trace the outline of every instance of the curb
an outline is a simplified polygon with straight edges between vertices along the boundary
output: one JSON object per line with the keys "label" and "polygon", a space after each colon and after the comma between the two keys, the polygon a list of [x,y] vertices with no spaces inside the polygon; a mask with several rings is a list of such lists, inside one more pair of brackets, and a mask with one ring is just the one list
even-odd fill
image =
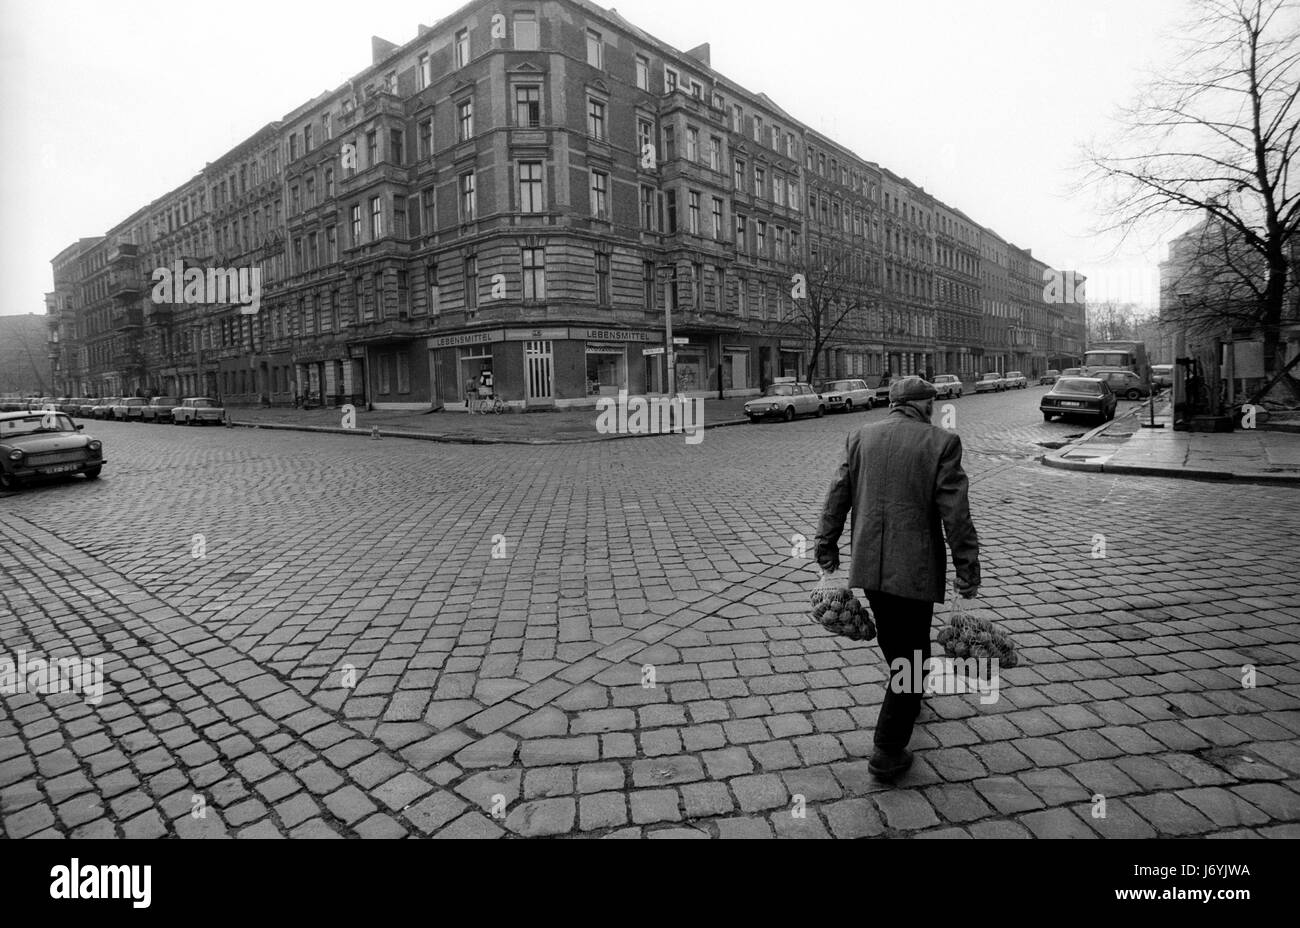
{"label": "curb", "polygon": [[1080,472],[1193,480],[1208,482],[1234,482],[1300,486],[1300,475],[1286,474],[1242,473],[1197,469],[1110,464],[1105,460],[1094,462],[1065,460],[1064,455],[1073,451],[1114,425],[1114,421],[1098,426],[1066,447],[1041,457],[1042,465],[1055,469]]}
{"label": "curb", "polygon": [[[467,437],[453,434],[400,431],[378,429],[379,438],[404,439],[449,444],[478,445],[560,446],[595,443],[623,439],[664,437],[684,434],[679,432],[640,434],[617,434],[588,438],[558,439],[523,439]],[[230,421],[230,427],[355,436],[370,438],[372,434],[371,430],[362,428],[346,429],[339,427],[317,426],[240,421]],[[706,431],[714,429],[749,424],[747,419],[711,423],[701,427]]]}

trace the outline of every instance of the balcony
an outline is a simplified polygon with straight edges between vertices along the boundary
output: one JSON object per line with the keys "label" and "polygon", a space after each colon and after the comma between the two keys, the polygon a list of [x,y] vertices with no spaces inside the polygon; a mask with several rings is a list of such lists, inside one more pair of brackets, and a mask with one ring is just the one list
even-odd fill
{"label": "balcony", "polygon": [[143,312],[137,305],[116,310],[112,315],[112,328],[124,331],[137,329],[143,326]]}
{"label": "balcony", "polygon": [[175,319],[175,315],[177,307],[173,304],[151,304],[147,316],[147,324],[151,326],[160,325],[170,325]]}
{"label": "balcony", "polygon": [[108,286],[109,295],[113,298],[126,300],[138,298],[144,289],[144,285],[140,275],[133,270],[125,271],[115,271],[110,274]]}
{"label": "balcony", "polygon": [[121,263],[133,263],[138,259],[139,253],[139,246],[132,243],[118,243],[111,248],[108,257],[108,261],[110,265]]}

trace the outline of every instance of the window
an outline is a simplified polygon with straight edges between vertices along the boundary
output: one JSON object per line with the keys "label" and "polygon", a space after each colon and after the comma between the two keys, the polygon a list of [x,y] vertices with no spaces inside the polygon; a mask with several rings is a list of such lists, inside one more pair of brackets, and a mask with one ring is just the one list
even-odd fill
{"label": "window", "polygon": [[746,223],[746,217],[742,215],[737,215],[735,221],[735,243],[739,252],[743,253],[746,249],[747,230]]}
{"label": "window", "polygon": [[677,233],[677,200],[676,191],[671,190],[666,192],[665,196],[666,202],[667,226],[666,231],[669,235]]}
{"label": "window", "polygon": [[715,240],[721,241],[723,237],[723,202],[721,198],[717,197],[712,197],[713,236]]}
{"label": "window", "polygon": [[767,257],[767,223],[759,220],[756,224],[756,254],[761,257]]}
{"label": "window", "polygon": [[756,197],[761,197],[764,193],[766,189],[766,176],[764,168],[756,165],[754,171],[754,183],[753,192]]}
{"label": "window", "polygon": [[379,151],[376,131],[369,131],[366,136],[367,146],[367,154],[368,158],[366,166],[370,167],[379,163]]}
{"label": "window", "polygon": [[537,161],[519,163],[519,210],[524,213],[541,213],[544,209],[542,178],[543,163]]}
{"label": "window", "polygon": [[390,71],[385,75],[384,82],[384,89],[391,94],[396,94],[398,89],[397,82],[397,75],[396,71]]}
{"label": "window", "polygon": [[545,264],[543,248],[524,248],[522,252],[523,282],[523,300],[528,301],[539,301],[545,299]]}
{"label": "window", "polygon": [[643,261],[643,301],[644,305],[647,310],[653,310],[655,306],[656,275],[655,266],[652,261]]}
{"label": "window", "polygon": [[431,315],[437,315],[440,310],[440,289],[437,263],[430,262],[426,269],[426,281],[429,303],[429,311]]}
{"label": "window", "polygon": [[699,191],[688,191],[688,233],[695,235],[700,235],[701,195]]}
{"label": "window", "polygon": [[345,143],[345,147],[350,147],[353,152],[353,157],[344,161],[344,166],[345,174],[348,178],[356,175],[358,167],[355,155],[357,148],[356,140],[355,138]]}
{"label": "window", "polygon": [[[327,112],[322,115],[322,124],[324,132],[324,136],[326,140],[332,139],[332,120],[330,112]],[[258,169],[256,164],[254,164],[254,183],[257,183]]]}
{"label": "window", "polygon": [[312,268],[318,266],[320,262],[319,247],[319,237],[317,232],[314,231],[308,234],[307,243],[307,267]]}
{"label": "window", "polygon": [[639,189],[639,207],[641,227],[644,231],[654,231],[655,225],[655,206],[654,189],[647,185],[641,185]]}
{"label": "window", "polygon": [[738,315],[742,318],[746,318],[748,314],[747,299],[747,281],[743,278],[737,278],[737,305]]}
{"label": "window", "polygon": [[462,222],[470,222],[476,219],[476,198],[475,175],[472,171],[461,175],[459,188],[460,194],[460,217]]}
{"label": "window", "polygon": [[786,261],[786,237],[785,230],[780,227],[776,227],[774,234],[775,257],[779,261]]}
{"label": "window", "polygon": [[668,125],[663,128],[665,150],[664,154],[665,160],[672,160],[676,158],[675,134],[675,127]]}
{"label": "window", "polygon": [[293,185],[290,189],[290,203],[291,215],[296,215],[301,212],[301,200],[299,186]]}
{"label": "window", "polygon": [[473,100],[466,100],[457,105],[458,141],[462,142],[470,139],[474,136],[473,117]]}
{"label": "window", "polygon": [[393,235],[402,239],[408,238],[407,213],[407,197],[403,195],[393,196]]}
{"label": "window", "polygon": [[[295,160],[298,156],[298,138],[296,133],[290,135],[289,142],[289,160]],[[222,188],[222,200],[223,202],[227,199],[226,190],[226,181],[223,181]]]}
{"label": "window", "polygon": [[361,208],[359,204],[352,204],[351,209],[352,242],[353,248],[362,244],[362,227]]}
{"label": "window", "polygon": [[637,117],[637,148],[639,156],[644,158],[653,144],[653,125],[650,120],[642,117]]}
{"label": "window", "polygon": [[429,188],[422,191],[421,198],[421,227],[425,235],[432,235],[436,226],[435,203],[435,188]]}
{"label": "window", "polygon": [[735,191],[739,193],[744,191],[744,180],[746,168],[745,162],[737,158],[734,162],[733,180]]}
{"label": "window", "polygon": [[648,58],[641,55],[636,55],[636,84],[637,88],[648,92],[650,88],[650,63]]}
{"label": "window", "polygon": [[424,90],[432,84],[432,65],[431,56],[427,53],[422,53],[418,59],[418,90]]}
{"label": "window", "polygon": [[703,311],[704,307],[704,291],[703,282],[704,274],[703,265],[696,263],[692,263],[692,276],[693,298],[694,305],[697,312]]}
{"label": "window", "polygon": [[370,228],[372,240],[378,240],[383,234],[382,209],[382,200],[378,197],[373,197],[370,202],[370,213],[371,219]]}
{"label": "window", "polygon": [[327,200],[333,199],[335,195],[334,173],[332,168],[326,168],[324,174],[324,195]]}
{"label": "window", "polygon": [[753,140],[758,143],[762,143],[763,127],[763,120],[761,116],[755,115],[753,118]]}
{"label": "window", "polygon": [[678,75],[676,71],[670,68],[665,67],[665,93],[672,93],[676,91],[678,87]]}
{"label": "window", "polygon": [[478,304],[478,275],[477,260],[475,256],[470,256],[465,259],[464,266],[465,290],[465,304],[468,311],[476,311]]}
{"label": "window", "polygon": [[533,128],[540,126],[540,88],[536,86],[520,86],[515,89],[516,111],[516,125],[520,127]]}
{"label": "window", "polygon": [[722,140],[718,137],[714,136],[710,138],[709,157],[708,159],[710,168],[715,171],[720,171]]}
{"label": "window", "polygon": [[411,393],[410,384],[409,357],[406,353],[398,353],[396,356],[396,368],[397,392],[400,394],[407,394]]}
{"label": "window", "polygon": [[605,306],[609,305],[611,301],[610,288],[610,254],[598,252],[595,257],[596,291],[598,305]]}
{"label": "window", "polygon": [[539,34],[536,10],[520,10],[515,12],[514,29],[514,46],[516,50],[521,51],[537,50],[539,46]]}
{"label": "window", "polygon": [[427,159],[433,157],[433,120],[431,116],[419,122],[418,135],[418,154],[421,159]]}
{"label": "window", "polygon": [[743,133],[743,127],[744,119],[742,106],[738,104],[733,104],[732,111],[732,131],[736,133]]}
{"label": "window", "polygon": [[[304,149],[305,154],[311,152],[313,148],[313,135],[311,126],[308,125],[303,127]],[[241,193],[246,189],[244,172],[241,169]]]}
{"label": "window", "polygon": [[333,264],[338,263],[338,252],[337,227],[332,225],[327,227],[325,231],[328,263]]}
{"label": "window", "polygon": [[602,141],[606,140],[606,103],[593,97],[589,97],[587,120],[588,135],[595,140]]}
{"label": "window", "polygon": [[784,207],[786,204],[786,184],[785,180],[780,174],[774,173],[773,177],[772,190],[773,199],[776,205]]}
{"label": "window", "polygon": [[690,83],[690,88],[691,96],[698,100],[703,100],[703,90],[702,85],[697,81],[691,78]]}
{"label": "window", "polygon": [[693,127],[687,127],[687,138],[686,159],[692,162],[699,162],[699,132],[697,128]]}
{"label": "window", "polygon": [[782,133],[779,127],[773,125],[770,130],[770,145],[772,149],[779,151],[781,146],[781,139]]}
{"label": "window", "polygon": [[599,171],[591,171],[590,195],[591,211],[593,217],[604,220],[609,219],[608,196],[609,174]]}
{"label": "window", "polygon": [[390,129],[389,148],[389,160],[393,163],[399,165],[404,165],[404,134],[402,130],[398,129]]}
{"label": "window", "polygon": [[387,394],[391,393],[391,384],[390,361],[391,355],[386,354],[379,357],[379,381],[378,392],[382,394]]}
{"label": "window", "polygon": [[456,33],[455,40],[455,64],[457,68],[461,68],[468,64],[470,55],[470,40],[468,30],[464,29]]}
{"label": "window", "polygon": [[604,45],[601,33],[595,30],[587,29],[587,61],[590,66],[604,70]]}

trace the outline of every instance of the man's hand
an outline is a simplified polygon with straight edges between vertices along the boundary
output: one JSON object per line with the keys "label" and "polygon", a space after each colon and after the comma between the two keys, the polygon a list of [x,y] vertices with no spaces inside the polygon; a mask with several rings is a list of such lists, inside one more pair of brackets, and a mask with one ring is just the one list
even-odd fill
{"label": "man's hand", "polygon": [[958,593],[962,598],[969,599],[973,599],[978,595],[979,583],[971,583],[958,576],[955,580],[955,586]]}
{"label": "man's hand", "polygon": [[839,567],[839,554],[837,545],[829,544],[818,544],[816,551],[816,556],[817,562],[822,569],[829,573],[836,571]]}

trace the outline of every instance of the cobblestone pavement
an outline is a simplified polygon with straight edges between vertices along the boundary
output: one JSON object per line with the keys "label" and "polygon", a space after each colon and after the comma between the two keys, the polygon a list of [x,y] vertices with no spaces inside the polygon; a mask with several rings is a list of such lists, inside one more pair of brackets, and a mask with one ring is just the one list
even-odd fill
{"label": "cobblestone pavement", "polygon": [[[999,701],[984,706],[977,695],[932,696],[912,744],[918,762],[896,788],[881,787],[865,771],[885,671],[874,645],[844,643],[808,623],[811,562],[791,555],[796,533],[809,536],[846,431],[884,412],[712,431],[695,447],[674,436],[566,447],[481,447],[284,432],[92,424],[109,454],[104,479],[43,485],[0,499],[0,654],[103,657],[108,689],[96,707],[76,695],[0,695],[0,831],[6,836],[828,836],[1300,836],[1300,567],[1294,559],[1300,498],[1293,489],[1049,471],[1033,457],[1087,425],[1040,421],[1033,391],[956,400],[986,578],[979,605],[1017,636],[1024,664],[1003,674]],[[1255,668],[1255,687],[1242,686],[1244,666]]]}

